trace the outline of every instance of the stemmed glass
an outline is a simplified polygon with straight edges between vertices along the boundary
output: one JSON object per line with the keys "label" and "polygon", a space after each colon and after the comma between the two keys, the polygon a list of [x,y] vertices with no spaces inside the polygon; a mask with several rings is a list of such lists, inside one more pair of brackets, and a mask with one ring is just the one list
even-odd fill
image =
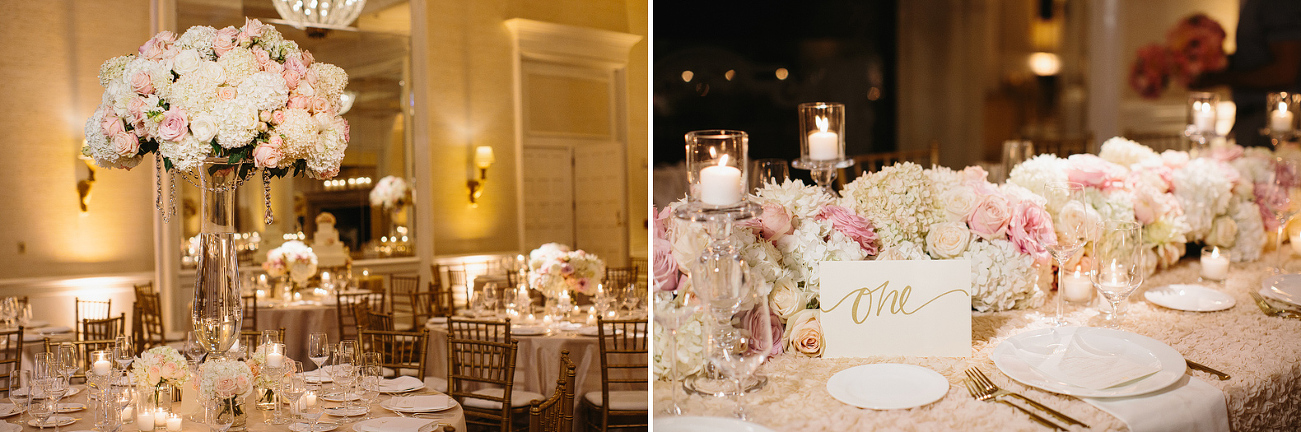
{"label": "stemmed glass", "polygon": [[1057,326],[1067,325],[1064,314],[1065,304],[1065,291],[1062,286],[1065,276],[1066,265],[1083,247],[1097,235],[1099,220],[1083,200],[1084,184],[1068,182],[1064,185],[1052,185],[1046,188],[1050,207],[1061,199],[1057,213],[1058,217],[1054,224],[1056,240],[1048,243],[1046,248],[1057,263],[1058,270],[1057,274],[1058,290],[1055,301],[1056,311],[1053,324]]}
{"label": "stemmed glass", "polygon": [[[291,366],[292,361],[285,356],[285,344],[281,343],[272,342],[261,345],[261,349],[264,349],[266,354],[266,367],[263,372],[272,377],[276,378],[277,383]],[[278,393],[273,398],[275,414],[273,418],[267,421],[268,424],[284,424],[290,421],[284,418]]]}
{"label": "stemmed glass", "polygon": [[54,415],[57,410],[57,404],[52,397],[49,397],[47,390],[50,385],[51,378],[47,377],[34,377],[38,374],[33,374],[33,378],[31,384],[28,388],[29,394],[29,406],[28,411],[36,420],[40,425],[45,426],[49,424],[50,417]]}
{"label": "stemmed glass", "polygon": [[184,348],[184,352],[192,366],[195,367],[201,362],[206,353],[204,347],[198,340],[194,332],[187,332],[186,341]]}
{"label": "stemmed glass", "polygon": [[226,432],[233,424],[235,415],[221,415],[223,410],[223,402],[215,398],[204,398],[203,402],[204,423],[208,425],[213,432]]}
{"label": "stemmed glass", "polygon": [[775,337],[773,323],[777,319],[769,309],[767,298],[751,285],[747,283],[740,299],[742,305],[754,305],[740,314],[739,319],[722,321],[717,324],[722,327],[710,334],[712,351],[710,359],[717,369],[732,380],[735,386],[733,395],[736,405],[735,415],[739,418],[746,419],[743,400],[746,393],[744,384],[752,378],[761,364],[771,356]]}
{"label": "stemmed glass", "polygon": [[289,400],[292,414],[297,414],[298,410],[299,401],[305,392],[307,388],[306,378],[302,372],[302,366],[301,362],[293,361],[288,361],[291,365],[292,371],[282,376],[279,383],[280,387],[279,392]]}
{"label": "stemmed glass", "polygon": [[483,301],[483,305],[486,310],[487,317],[495,317],[498,312],[499,298],[497,285],[493,283],[489,283],[484,286],[482,293]]}
{"label": "stemmed glass", "polygon": [[[300,397],[300,402],[297,406],[298,415],[310,421],[310,428],[307,430],[313,432],[317,430],[317,426],[318,420],[324,415],[324,407],[322,403],[314,401],[302,401]],[[307,389],[305,393],[309,392],[315,395],[320,393],[321,386],[317,385],[308,385],[304,382]]]}
{"label": "stemmed glass", "polygon": [[[23,370],[16,370],[10,375],[8,386],[8,397],[20,413],[27,410],[32,398],[32,378],[31,371]],[[19,423],[22,423],[23,416],[19,415]]]}
{"label": "stemmed glass", "polygon": [[669,344],[668,350],[669,366],[670,388],[672,404],[666,413],[673,415],[682,415],[680,383],[682,378],[678,375],[677,346],[677,332],[679,328],[690,320],[700,309],[699,298],[689,294],[678,294],[672,291],[656,291],[655,296],[655,309],[654,318],[657,324],[667,332]]}
{"label": "stemmed glass", "polygon": [[259,347],[266,344],[283,342],[279,340],[279,334],[278,330],[263,330],[259,337]]}
{"label": "stemmed glass", "polygon": [[1137,222],[1108,220],[1100,238],[1094,242],[1092,281],[1095,287],[1111,304],[1112,310],[1106,321],[1106,327],[1114,329],[1118,328],[1123,312],[1119,309],[1120,303],[1139,287],[1143,280],[1143,254],[1141,225]]}
{"label": "stemmed glass", "polygon": [[1274,169],[1268,172],[1264,181],[1256,184],[1253,190],[1257,200],[1270,214],[1273,218],[1271,222],[1277,225],[1275,242],[1276,258],[1274,265],[1270,270],[1273,274],[1283,274],[1287,272],[1282,268],[1287,255],[1280,252],[1283,239],[1286,237],[1286,223],[1298,212],[1297,203],[1293,196],[1298,186],[1298,168],[1295,161],[1278,157],[1274,161]]}
{"label": "stemmed glass", "polygon": [[328,337],[326,333],[309,333],[308,354],[309,358],[316,366],[317,373],[321,379],[325,379],[321,368],[330,357],[330,345],[328,341]]}
{"label": "stemmed glass", "polygon": [[134,352],[131,346],[129,338],[126,336],[119,336],[115,338],[113,351],[116,363],[118,364],[120,370],[125,371],[132,363],[134,359]]}
{"label": "stemmed glass", "polygon": [[636,285],[629,283],[624,290],[624,294],[621,298],[622,307],[628,310],[628,315],[630,316],[636,314],[638,308],[641,300]]}
{"label": "stemmed glass", "polygon": [[0,303],[0,320],[3,320],[5,327],[13,327],[13,322],[18,312],[18,303],[16,298],[12,297],[6,297]]}
{"label": "stemmed glass", "polygon": [[[375,400],[380,394],[380,387],[383,379],[381,366],[377,365],[366,364],[361,369],[361,373],[359,387],[359,392],[362,400],[367,401]],[[372,419],[368,409],[366,414],[362,421]],[[378,353],[366,353],[367,358],[372,354],[378,355]]]}
{"label": "stemmed glass", "polygon": [[357,376],[356,367],[358,360],[358,353],[356,341],[346,340],[340,342],[334,354],[334,366],[330,370],[330,375],[333,380],[337,392],[342,403],[342,407],[346,410],[350,405],[352,393],[352,387],[355,383]]}
{"label": "stemmed glass", "polygon": [[32,316],[32,310],[30,304],[24,304],[18,307],[17,318],[17,325],[26,327],[31,320]]}

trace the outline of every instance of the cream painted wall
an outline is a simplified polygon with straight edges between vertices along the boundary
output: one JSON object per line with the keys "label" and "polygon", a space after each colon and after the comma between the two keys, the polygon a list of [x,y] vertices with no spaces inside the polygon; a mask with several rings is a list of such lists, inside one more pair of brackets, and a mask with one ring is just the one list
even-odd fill
{"label": "cream painted wall", "polygon": [[[432,185],[429,191],[418,192],[433,203],[434,255],[449,255],[519,250],[520,242],[516,184],[512,170],[517,165],[511,35],[503,23],[508,19],[521,18],[645,35],[647,31],[646,7],[632,11],[639,2],[626,0],[428,0],[426,9],[429,50],[427,55],[428,85],[427,105]],[[646,47],[644,41],[634,48],[629,66],[630,166],[630,222],[641,228],[646,212],[645,169],[646,141]],[[471,171],[469,157],[472,146],[493,145],[496,158],[478,207],[469,206],[465,183]],[[636,227],[630,234],[636,247],[645,255],[645,229]]]}
{"label": "cream painted wall", "polygon": [[648,2],[644,0],[627,0],[626,10],[629,27],[625,32],[642,36],[643,39],[632,47],[628,66],[628,114],[629,120],[628,135],[628,200],[629,252],[632,257],[647,257],[650,249],[647,242],[648,234],[649,189],[648,178],[648,108],[649,104],[648,75],[649,66],[648,61],[649,38],[648,33]]}
{"label": "cream painted wall", "polygon": [[[76,188],[79,150],[83,137],[83,124],[99,103],[103,90],[96,79],[100,64],[109,58],[133,52],[150,36],[149,0],[80,1],[70,0],[29,1],[25,0],[0,0],[5,13],[0,15],[0,125],[0,148],[8,156],[0,173],[0,257],[0,279],[153,271],[153,190],[152,162],[130,171],[97,169],[88,214],[79,213]],[[18,243],[26,243],[26,253],[18,253]]]}

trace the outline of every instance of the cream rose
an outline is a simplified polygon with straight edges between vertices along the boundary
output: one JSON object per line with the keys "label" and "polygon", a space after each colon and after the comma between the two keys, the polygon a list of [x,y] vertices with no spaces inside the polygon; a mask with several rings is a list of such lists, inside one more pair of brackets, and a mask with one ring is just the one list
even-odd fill
{"label": "cream rose", "polygon": [[926,243],[926,248],[930,256],[937,259],[948,259],[958,257],[965,252],[972,236],[970,231],[963,222],[946,222],[932,225],[925,239]]}
{"label": "cream rose", "polygon": [[949,222],[965,221],[980,202],[980,198],[977,195],[974,190],[969,187],[962,186],[951,189],[940,196],[940,198],[945,207],[944,208]]}
{"label": "cream rose", "polygon": [[124,131],[113,135],[111,139],[114,151],[119,157],[126,158],[134,156],[139,151],[139,142],[135,136]]}
{"label": "cream rose", "polygon": [[1101,229],[1101,217],[1095,210],[1078,201],[1072,201],[1063,206],[1058,215],[1058,220],[1054,225],[1057,235],[1062,238],[1078,237],[1088,239],[1096,238]]}
{"label": "cream rose", "polygon": [[805,309],[797,313],[788,320],[783,337],[783,346],[787,352],[795,352],[810,357],[821,357],[824,345],[824,341],[820,321],[820,311],[816,309]]}
{"label": "cream rose", "polygon": [[217,125],[214,117],[210,115],[199,115],[190,120],[189,126],[191,134],[199,141],[205,143],[209,142],[217,134]]}
{"label": "cream rose", "polygon": [[197,51],[190,49],[186,49],[180,51],[174,58],[172,63],[173,69],[177,74],[186,75],[197,71],[201,66],[203,61]]}
{"label": "cream rose", "polygon": [[807,293],[803,292],[790,277],[783,277],[774,282],[774,285],[769,295],[770,309],[783,319],[788,319],[797,313],[805,309],[808,302],[808,297]]}
{"label": "cream rose", "polygon": [[1211,228],[1206,237],[1205,242],[1207,245],[1216,246],[1224,248],[1232,248],[1236,241],[1238,229],[1236,222],[1230,216],[1220,216],[1213,220]]}

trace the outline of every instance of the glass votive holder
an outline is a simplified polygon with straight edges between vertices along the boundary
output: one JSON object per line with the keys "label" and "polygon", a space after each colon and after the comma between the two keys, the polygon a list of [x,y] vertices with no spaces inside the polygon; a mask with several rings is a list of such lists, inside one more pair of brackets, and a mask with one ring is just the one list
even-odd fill
{"label": "glass votive holder", "polygon": [[801,160],[814,162],[823,161],[832,162],[844,159],[844,117],[845,109],[843,104],[823,102],[802,103],[798,106],[799,114],[801,146]]}
{"label": "glass votive holder", "polygon": [[1229,251],[1215,246],[1205,246],[1201,252],[1200,262],[1201,266],[1199,275],[1201,281],[1207,281],[1217,283],[1223,283],[1227,278],[1229,271],[1231,260],[1231,255]]}
{"label": "glass votive holder", "polygon": [[748,190],[748,136],[745,132],[728,130],[705,130],[689,132],[685,136],[689,187],[689,201],[707,208],[718,209],[736,207],[742,203]]}
{"label": "glass votive holder", "polygon": [[1287,92],[1272,92],[1267,95],[1267,123],[1270,135],[1275,138],[1286,138],[1295,130],[1297,114],[1299,108],[1298,99],[1298,94]]}
{"label": "glass votive holder", "polygon": [[1095,290],[1092,282],[1091,271],[1077,265],[1073,271],[1065,271],[1059,285],[1059,295],[1063,295],[1065,300],[1071,304],[1082,305],[1086,305],[1091,303],[1094,297]]}
{"label": "glass votive holder", "polygon": [[1187,107],[1187,129],[1189,136],[1205,139],[1216,135],[1217,106],[1219,101],[1219,95],[1209,92],[1190,92]]}
{"label": "glass votive holder", "polygon": [[89,372],[91,376],[102,378],[109,376],[113,370],[114,363],[112,355],[110,351],[102,350],[90,352],[90,368]]}

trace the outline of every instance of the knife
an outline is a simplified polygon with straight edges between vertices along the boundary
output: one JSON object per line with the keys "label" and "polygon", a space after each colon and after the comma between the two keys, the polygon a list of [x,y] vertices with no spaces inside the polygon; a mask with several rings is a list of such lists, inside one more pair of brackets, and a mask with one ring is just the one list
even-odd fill
{"label": "knife", "polygon": [[1193,361],[1185,359],[1189,368],[1202,371],[1215,376],[1220,380],[1228,380],[1232,377],[1225,373],[1221,372],[1217,370]]}

